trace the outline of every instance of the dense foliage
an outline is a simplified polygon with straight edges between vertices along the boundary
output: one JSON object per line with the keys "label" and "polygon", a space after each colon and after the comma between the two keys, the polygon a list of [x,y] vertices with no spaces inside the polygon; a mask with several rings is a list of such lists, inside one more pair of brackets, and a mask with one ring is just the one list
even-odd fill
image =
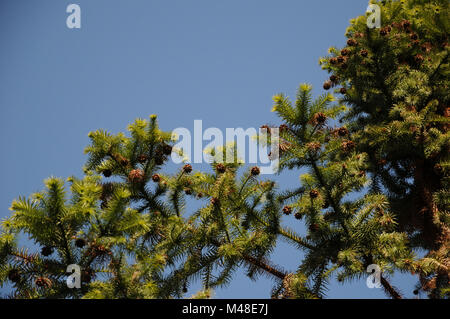
{"label": "dense foliage", "polygon": [[[320,59],[320,65],[332,75],[324,84],[324,90],[334,89],[342,97],[338,100],[330,93],[313,100],[310,85],[302,84],[294,102],[281,94],[275,96],[273,110],[280,117],[280,171],[300,169],[304,172],[296,189],[284,190],[275,181],[261,179],[259,167],[247,168],[236,158],[230,163],[214,161],[209,172],[195,172],[189,164],[182,165],[175,174],[165,174],[163,170],[173,150],[171,133],[160,130],[155,115],[148,120],[138,119],[128,127],[129,134],[112,135],[102,130],[90,133],[91,144],[85,150],[88,156],[84,178],[71,177],[66,181],[53,177],[46,180],[44,190],[27,198],[21,196],[11,204],[12,216],[2,222],[0,237],[0,284],[12,284],[11,298],[185,298],[190,283],[202,279],[203,287],[194,297],[209,298],[214,288],[227,285],[239,267],[245,267],[250,278],[265,274],[275,279],[272,298],[324,298],[328,281],[334,275],[342,282],[366,277],[368,265],[376,264],[382,269],[381,284],[389,297],[402,298],[401,293],[389,282],[389,274],[399,271],[418,275],[417,293],[422,290],[432,298],[448,298],[449,294],[449,106],[448,55],[449,9],[447,0],[425,1],[375,1],[382,9],[382,28],[368,28],[365,15],[353,20],[346,33],[348,40],[345,49],[331,48],[328,56]],[[281,238],[304,252],[305,256],[294,273],[288,272],[270,262],[270,256]],[[82,289],[70,289],[67,285],[67,266],[72,264],[81,266]],[[21,234],[27,234],[41,250],[34,253],[19,246],[18,239]],[[294,231],[301,222],[308,228],[304,235]],[[199,209],[188,211],[186,201],[196,202]],[[210,153],[231,151],[226,147]],[[271,127],[264,125],[270,140]]]}

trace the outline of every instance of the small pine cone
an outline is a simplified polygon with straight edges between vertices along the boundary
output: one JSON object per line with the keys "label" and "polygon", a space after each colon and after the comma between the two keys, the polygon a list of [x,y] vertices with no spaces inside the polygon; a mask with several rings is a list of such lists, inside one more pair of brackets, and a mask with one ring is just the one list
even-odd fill
{"label": "small pine cone", "polygon": [[284,211],[282,212],[286,215],[290,215],[292,212],[292,207],[290,206],[284,206],[282,211]]}
{"label": "small pine cone", "polygon": [[349,50],[345,48],[341,50],[341,55],[344,56],[348,56],[350,54],[350,50]]}
{"label": "small pine cone", "polygon": [[347,93],[347,92],[346,88],[342,87],[343,88],[339,88],[341,89],[339,90],[342,95],[343,93],[343,95]]}
{"label": "small pine cone", "polygon": [[199,192],[197,195],[197,199],[198,197],[199,199],[203,197],[203,193]]}
{"label": "small pine cone", "polygon": [[343,63],[339,66],[343,69],[347,69],[348,66],[347,63],[343,62],[345,63]]}
{"label": "small pine cone", "polygon": [[165,144],[164,144],[162,148],[163,152],[163,154],[168,156],[171,155],[172,151],[172,147],[173,148],[171,145]]}
{"label": "small pine cone", "polygon": [[332,57],[331,59],[330,57],[330,64],[334,65],[338,63],[338,59],[336,57]]}
{"label": "small pine cone", "polygon": [[255,166],[256,167],[252,167],[251,171],[251,175],[254,176],[256,176],[260,174],[260,170],[259,167]]}
{"label": "small pine cone", "polygon": [[421,54],[417,54],[414,58],[414,59],[417,64],[421,64],[424,60],[424,58]]}
{"label": "small pine cone", "polygon": [[366,176],[366,172],[362,170],[358,173],[359,178],[360,177],[365,177]]}
{"label": "small pine cone", "polygon": [[349,133],[347,128],[343,127],[342,127],[338,129],[337,132],[340,137],[343,137],[348,135],[348,133]]}
{"label": "small pine cone", "polygon": [[300,212],[296,212],[294,215],[294,217],[298,220],[299,220],[303,217],[302,216]]}
{"label": "small pine cone", "polygon": [[320,112],[314,114],[313,120],[315,125],[322,125],[326,122],[327,118],[327,117],[324,113]]}
{"label": "small pine cone", "polygon": [[38,277],[35,282],[36,286],[43,288],[51,288],[52,284],[52,282],[49,278],[43,277]]}
{"label": "small pine cone", "polygon": [[53,248],[48,246],[44,246],[41,250],[41,255],[45,256],[46,257],[50,256],[53,252]]}
{"label": "small pine cone", "polygon": [[331,75],[329,79],[334,83],[338,81],[338,77],[337,76],[333,74],[334,75]]}
{"label": "small pine cone", "polygon": [[380,30],[380,34],[381,36],[385,36],[389,34],[387,33],[389,33],[387,28],[381,28]]}
{"label": "small pine cone", "polygon": [[189,164],[187,164],[183,166],[183,169],[184,173],[188,174],[192,172],[192,166]]}
{"label": "small pine cone", "polygon": [[145,164],[143,163],[147,162],[148,158],[148,156],[144,154],[142,154],[138,156],[138,162],[142,164]]}
{"label": "small pine cone", "polygon": [[319,230],[319,225],[315,223],[313,224],[311,224],[309,228],[310,232],[315,232]]}
{"label": "small pine cone", "polygon": [[144,178],[144,172],[140,169],[137,169],[133,170],[129,173],[128,178],[131,183],[139,183],[143,182]]}
{"label": "small pine cone", "polygon": [[429,42],[425,42],[427,43],[422,44],[421,48],[423,52],[427,52],[426,53],[430,52],[432,48],[432,44]]}
{"label": "small pine cone", "polygon": [[365,49],[364,49],[360,51],[360,55],[363,57],[367,57],[368,55],[368,51]]}
{"label": "small pine cone", "polygon": [[260,128],[264,133],[269,134],[271,133],[271,128],[267,125],[262,125]]}
{"label": "small pine cone", "polygon": [[416,288],[413,292],[414,295],[418,295],[419,294],[419,290],[417,289]]}
{"label": "small pine cone", "polygon": [[108,251],[105,246],[101,245],[98,245],[94,244],[91,248],[91,255],[94,257],[96,257],[107,254],[108,252]]}
{"label": "small pine cone", "polygon": [[323,87],[325,90],[329,90],[330,89],[332,85],[331,81],[325,81],[323,85]]}
{"label": "small pine cone", "polygon": [[186,195],[191,195],[192,194],[192,190],[189,188],[185,188],[184,191]]}
{"label": "small pine cone", "polygon": [[219,204],[220,202],[218,198],[213,197],[210,201],[213,206],[215,206]]}
{"label": "small pine cone", "polygon": [[341,145],[343,149],[345,152],[349,152],[353,150],[355,148],[356,144],[356,143],[350,140],[346,140],[348,141],[343,141]]}
{"label": "small pine cone", "polygon": [[83,248],[86,244],[86,241],[84,239],[80,238],[79,238],[75,240],[75,246],[79,248]]}
{"label": "small pine cone", "polygon": [[404,29],[408,29],[409,28],[411,24],[410,21],[407,20],[403,20],[401,23],[401,25]]}
{"label": "small pine cone", "polygon": [[415,106],[414,105],[410,105],[406,107],[407,111],[411,112],[415,112],[417,111]]}
{"label": "small pine cone", "polygon": [[120,155],[116,155],[116,158],[119,163],[123,166],[128,166],[129,162],[128,159],[127,159],[119,154]]}
{"label": "small pine cone", "polygon": [[11,269],[8,273],[8,278],[11,282],[16,283],[18,283],[20,281],[21,277],[19,270],[15,269]]}
{"label": "small pine cone", "polygon": [[110,169],[106,169],[102,171],[102,174],[105,175],[103,176],[107,178],[111,176],[112,175],[112,171]]}
{"label": "small pine cone", "polygon": [[345,60],[344,56],[338,56],[337,59],[338,64],[339,63],[343,63]]}
{"label": "small pine cone", "polygon": [[321,148],[321,144],[318,142],[309,142],[311,143],[307,143],[306,146],[308,150],[308,151],[313,152],[313,153],[318,151]]}
{"label": "small pine cone", "polygon": [[318,197],[319,196],[319,192],[317,190],[313,189],[314,190],[311,190],[309,194],[310,198],[314,199]]}
{"label": "small pine cone", "polygon": [[416,41],[414,40],[418,40],[418,35],[416,33],[412,33],[410,36],[410,39]]}
{"label": "small pine cone", "polygon": [[347,45],[352,46],[357,46],[358,44],[358,42],[354,39],[351,39],[347,40]]}
{"label": "small pine cone", "polygon": [[427,281],[423,286],[423,290],[428,291],[430,291],[436,289],[437,278],[435,277],[433,277],[433,278]]}
{"label": "small pine cone", "polygon": [[284,132],[289,130],[289,127],[285,124],[281,124],[279,127],[279,132]]}
{"label": "small pine cone", "polygon": [[221,173],[225,173],[226,169],[225,165],[224,165],[221,163],[220,163],[216,165],[216,169],[218,173],[223,174]]}
{"label": "small pine cone", "polygon": [[160,175],[156,174],[153,174],[152,177],[151,176],[153,182],[157,183],[161,180]]}
{"label": "small pine cone", "polygon": [[438,163],[436,164],[435,164],[433,168],[434,172],[438,175],[441,175],[443,171],[443,170],[442,166]]}

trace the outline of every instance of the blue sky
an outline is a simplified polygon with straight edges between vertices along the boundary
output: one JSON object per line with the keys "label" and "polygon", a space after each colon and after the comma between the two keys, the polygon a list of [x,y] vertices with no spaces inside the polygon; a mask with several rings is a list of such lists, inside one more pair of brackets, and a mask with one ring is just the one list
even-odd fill
{"label": "blue sky", "polygon": [[[20,195],[28,195],[41,189],[43,180],[49,176],[67,177],[71,175],[82,176],[81,168],[86,159],[83,150],[88,143],[88,132],[101,128],[116,133],[123,130],[137,117],[147,118],[150,114],[157,114],[162,128],[169,131],[177,127],[193,128],[194,119],[202,119],[204,128],[211,127],[258,127],[264,123],[279,123],[271,111],[272,95],[282,92],[294,98],[299,83],[306,82],[312,84],[317,95],[328,75],[318,65],[318,58],[325,55],[330,46],[344,46],[344,33],[350,19],[365,13],[367,0],[323,0],[311,1],[289,0],[97,0],[0,0],[0,128],[1,166],[0,217],[7,217],[11,201]],[[216,298],[268,298],[273,282],[263,277],[254,284],[240,273],[227,289],[216,291]],[[367,289],[364,279],[344,286],[332,281],[328,296],[332,298],[385,298],[381,289]],[[302,254],[282,243],[273,257],[274,262],[292,270],[300,263]],[[82,28],[78,30],[66,28],[66,7],[73,2],[81,6]],[[415,280],[405,276],[395,275],[394,283],[410,298]],[[278,181],[286,187],[298,185],[298,174],[283,174]]]}

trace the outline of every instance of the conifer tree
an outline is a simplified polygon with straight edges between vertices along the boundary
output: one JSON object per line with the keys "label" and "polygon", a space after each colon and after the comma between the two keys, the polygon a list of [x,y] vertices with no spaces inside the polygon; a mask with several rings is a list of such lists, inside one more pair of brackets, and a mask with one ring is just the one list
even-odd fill
{"label": "conifer tree", "polygon": [[382,29],[368,28],[364,16],[352,20],[347,32],[347,45],[344,49],[330,48],[330,56],[320,60],[323,68],[330,72],[333,85],[339,86],[343,102],[350,107],[344,119],[347,123],[357,150],[368,155],[368,172],[371,178],[373,191],[380,191],[386,195],[393,213],[398,219],[398,230],[408,234],[409,245],[413,248],[426,250],[426,256],[416,263],[409,263],[405,269],[420,276],[418,288],[426,291],[430,297],[440,297],[448,293],[450,260],[449,255],[450,234],[449,229],[449,156],[450,143],[449,136],[449,51],[448,38],[450,29],[449,2],[445,0],[439,1],[372,1],[381,7]]}
{"label": "conifer tree", "polygon": [[[448,134],[448,1],[376,1],[381,8],[383,28],[369,29],[364,16],[353,20],[347,32],[347,45],[344,49],[330,48],[330,55],[319,62],[331,75],[324,85],[325,91],[334,88],[343,97],[338,100],[327,92],[313,101],[310,86],[302,83],[294,102],[281,94],[275,96],[273,110],[280,118],[280,171],[301,169],[304,173],[297,188],[285,191],[273,180],[262,179],[258,166],[248,168],[238,158],[234,147],[210,150],[214,160],[209,171],[197,172],[189,164],[181,165],[175,174],[166,174],[163,169],[172,152],[182,152],[173,148],[171,134],[160,130],[155,115],[148,120],[138,119],[128,128],[129,134],[113,135],[101,130],[89,134],[91,142],[85,151],[88,156],[83,178],[70,177],[67,182],[53,177],[46,180],[44,190],[27,198],[20,197],[11,204],[12,216],[2,222],[0,233],[0,286],[7,282],[12,285],[11,298],[184,298],[191,284],[200,279],[204,287],[192,298],[210,298],[214,288],[228,285],[237,269],[244,266],[250,279],[264,274],[274,279],[273,298],[324,298],[329,279],[335,276],[342,282],[366,277],[368,266],[376,264],[381,270],[381,284],[389,298],[402,298],[402,293],[391,284],[390,275],[397,271],[413,273],[419,276],[418,290],[426,291],[431,298],[449,297]],[[270,261],[278,240],[284,240],[306,253],[295,270],[286,270]],[[68,265],[78,265],[81,269],[81,289],[70,289],[66,282]],[[22,248],[18,243],[21,234],[27,235],[38,247],[38,252]],[[196,201],[201,207],[189,212],[186,201]],[[308,231],[303,235],[295,230],[302,222]],[[218,154],[235,156],[231,162],[224,162]],[[264,124],[270,141],[273,129]],[[426,249],[426,256],[420,256],[420,249]]]}

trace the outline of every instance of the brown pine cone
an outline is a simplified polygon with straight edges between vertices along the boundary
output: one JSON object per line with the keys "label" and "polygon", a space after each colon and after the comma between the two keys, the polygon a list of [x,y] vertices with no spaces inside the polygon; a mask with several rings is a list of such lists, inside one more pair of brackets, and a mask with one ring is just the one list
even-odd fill
{"label": "brown pine cone", "polygon": [[226,169],[225,165],[224,165],[221,163],[220,163],[216,165],[216,169],[218,173],[223,174],[221,173],[225,173]]}
{"label": "brown pine cone", "polygon": [[312,152],[316,152],[321,148],[321,144],[318,142],[309,142],[311,143],[307,143],[306,146],[308,150],[308,151]]}
{"label": "brown pine cone", "polygon": [[341,50],[341,55],[344,56],[348,56],[350,54],[350,50],[349,50],[345,48]]}
{"label": "brown pine cone", "polygon": [[282,212],[286,215],[290,215],[292,212],[292,207],[290,206],[284,206],[282,211],[284,211]]}
{"label": "brown pine cone", "polygon": [[138,156],[138,162],[142,164],[143,164],[148,160],[148,156],[144,154],[142,154]]}
{"label": "brown pine cone", "polygon": [[162,148],[163,152],[163,154],[168,156],[171,155],[173,147],[171,145],[165,144],[164,144]]}
{"label": "brown pine cone", "polygon": [[323,113],[321,112],[317,112],[319,113],[314,114],[313,118],[314,124],[318,125],[322,125],[326,122],[327,118],[327,116]]}
{"label": "brown pine cone", "polygon": [[279,127],[279,132],[281,132],[279,133],[284,132],[289,130],[289,127],[285,124],[281,124]]}
{"label": "brown pine cone", "polygon": [[317,190],[313,189],[314,190],[311,190],[309,194],[310,198],[314,199],[318,197],[319,196],[319,192]]}
{"label": "brown pine cone", "polygon": [[187,174],[191,173],[192,171],[192,166],[189,164],[187,164],[183,166],[183,171]]}
{"label": "brown pine cone", "polygon": [[348,40],[347,41],[347,45],[352,46],[357,46],[358,42],[354,39],[350,39]]}
{"label": "brown pine cone", "polygon": [[252,167],[251,170],[251,174],[252,176],[256,176],[260,174],[260,170],[259,167],[255,166],[256,167]]}
{"label": "brown pine cone", "polygon": [[128,180],[132,183],[141,183],[144,179],[144,172],[140,169],[135,169],[131,171],[128,176]]}
{"label": "brown pine cone", "polygon": [[323,85],[323,87],[325,90],[329,90],[330,89],[332,85],[330,81],[325,81]]}
{"label": "brown pine cone", "polygon": [[337,132],[339,136],[343,137],[347,135],[349,134],[347,133],[349,133],[347,128],[343,127],[342,127],[338,129]]}
{"label": "brown pine cone", "polygon": [[43,277],[38,277],[35,282],[36,286],[43,288],[47,288],[45,289],[51,288],[52,284],[52,282],[49,278]]}
{"label": "brown pine cone", "polygon": [[348,141],[343,141],[341,145],[343,149],[345,152],[349,152],[353,150],[355,148],[356,144],[356,143],[350,140],[346,140]]}
{"label": "brown pine cone", "polygon": [[269,134],[269,136],[271,132],[271,128],[267,125],[263,125],[259,128],[266,134]]}

